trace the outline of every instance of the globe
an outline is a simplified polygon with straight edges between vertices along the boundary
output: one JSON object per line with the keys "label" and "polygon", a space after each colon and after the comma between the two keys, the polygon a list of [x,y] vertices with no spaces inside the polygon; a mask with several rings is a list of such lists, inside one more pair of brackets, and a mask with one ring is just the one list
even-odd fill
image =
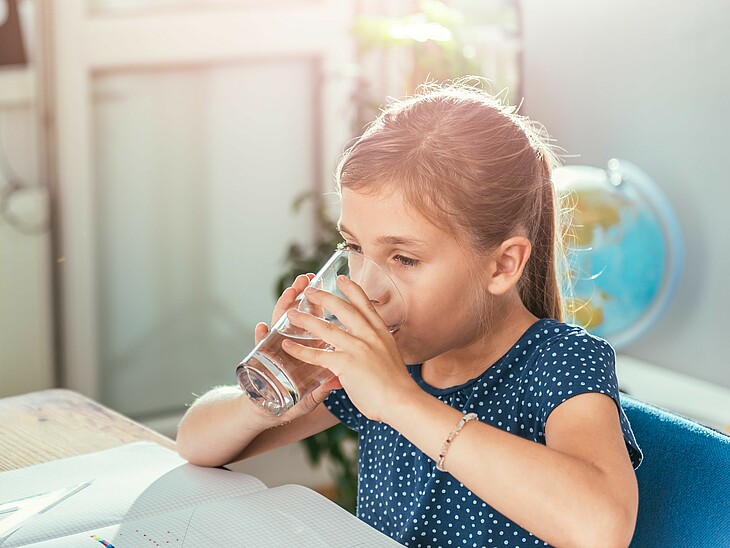
{"label": "globe", "polygon": [[649,176],[629,161],[610,159],[606,170],[584,165],[561,166],[554,170],[552,178],[555,188],[567,203],[571,222],[566,236],[567,262],[572,288],[568,290],[566,301],[570,320],[584,327],[590,332],[607,340],[618,350],[631,344],[644,335],[660,319],[677,288],[684,260],[683,241],[677,217],[667,197]]}

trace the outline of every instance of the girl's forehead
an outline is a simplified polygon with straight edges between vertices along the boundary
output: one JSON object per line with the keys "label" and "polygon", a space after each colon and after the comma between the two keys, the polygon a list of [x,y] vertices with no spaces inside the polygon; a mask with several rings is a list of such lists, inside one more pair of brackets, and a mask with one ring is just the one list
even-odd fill
{"label": "girl's forehead", "polygon": [[403,231],[423,236],[436,237],[441,237],[446,233],[443,229],[435,225],[420,211],[407,202],[400,193],[394,192],[371,194],[362,192],[358,192],[343,188],[341,195],[341,210],[338,225],[350,229],[368,231],[386,232]]}

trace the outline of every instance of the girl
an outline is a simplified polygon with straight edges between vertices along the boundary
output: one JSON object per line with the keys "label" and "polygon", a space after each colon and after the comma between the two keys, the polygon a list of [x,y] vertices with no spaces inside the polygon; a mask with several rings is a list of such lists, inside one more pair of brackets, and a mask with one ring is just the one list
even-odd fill
{"label": "girl", "polygon": [[[485,92],[458,82],[448,87],[422,89],[415,97],[390,105],[344,155],[335,174],[342,208],[338,226],[346,247],[369,256],[388,271],[403,294],[409,313],[405,324],[392,335],[359,286],[348,280],[338,282],[349,303],[327,292],[306,290],[309,299],[333,312],[349,329],[345,332],[304,313],[289,312],[291,321],[334,345],[335,351],[323,351],[290,343],[283,348],[294,357],[331,369],[333,379],[282,417],[265,416],[235,387],[216,388],[194,403],[179,426],[178,449],[185,458],[198,465],[217,466],[303,439],[341,421],[359,433],[358,517],[407,546],[627,546],[631,539],[637,512],[637,486],[633,469],[642,458],[619,402],[613,350],[607,342],[563,321],[559,280],[560,232],[550,175],[556,161],[541,130]],[[305,287],[310,276],[301,276],[280,297],[273,315],[275,320]],[[267,333],[265,323],[256,327],[256,342]]]}

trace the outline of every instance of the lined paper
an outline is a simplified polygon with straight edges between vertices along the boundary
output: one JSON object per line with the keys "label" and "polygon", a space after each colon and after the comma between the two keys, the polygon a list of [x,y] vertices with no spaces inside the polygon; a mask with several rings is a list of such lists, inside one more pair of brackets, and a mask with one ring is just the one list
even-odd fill
{"label": "lined paper", "polygon": [[25,525],[7,540],[3,547],[32,546],[37,548],[90,547],[138,548],[255,547],[281,545],[304,547],[398,547],[398,543],[369,526],[321,495],[303,486],[289,485],[269,489],[257,479],[237,472],[199,467],[188,464],[172,451],[151,442],[140,442],[92,454],[69,458],[0,474],[0,502],[51,490],[56,486],[94,479],[92,485]]}
{"label": "lined paper", "polygon": [[213,500],[232,497],[267,489],[264,484],[252,476],[225,470],[197,467],[188,463],[173,451],[151,442],[136,442],[127,445],[90,454],[66,458],[0,474],[0,503],[48,492],[56,489],[91,480],[90,486],[26,523],[3,543],[3,547],[19,546],[51,538],[85,531],[91,527],[101,527],[140,517],[194,506]]}

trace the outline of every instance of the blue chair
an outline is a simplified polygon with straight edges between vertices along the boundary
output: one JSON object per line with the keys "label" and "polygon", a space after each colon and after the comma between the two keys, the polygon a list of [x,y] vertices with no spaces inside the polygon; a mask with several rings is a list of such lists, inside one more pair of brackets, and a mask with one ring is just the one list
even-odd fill
{"label": "blue chair", "polygon": [[630,546],[640,548],[730,547],[730,437],[692,421],[622,394],[621,402],[645,458],[636,471],[639,489],[639,504],[637,526]]}

